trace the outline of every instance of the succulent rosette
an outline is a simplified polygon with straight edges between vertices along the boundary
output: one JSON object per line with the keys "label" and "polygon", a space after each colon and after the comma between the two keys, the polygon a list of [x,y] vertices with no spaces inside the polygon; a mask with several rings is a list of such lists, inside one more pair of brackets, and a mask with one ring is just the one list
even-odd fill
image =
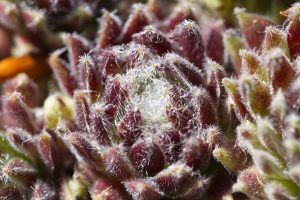
{"label": "succulent rosette", "polygon": [[245,169],[240,167],[245,160],[234,154],[230,148],[220,146],[214,150],[213,155],[230,171],[238,175],[237,181],[232,189],[235,194],[242,193],[250,199],[299,199],[300,195],[299,174],[299,140],[298,135],[299,119],[299,60],[298,56],[300,51],[298,47],[300,39],[299,28],[300,5],[297,3],[281,14],[287,17],[287,21],[283,27],[276,26],[269,20],[261,16],[249,13],[242,9],[237,9],[236,13],[239,23],[242,36],[237,31],[231,30],[226,31],[225,38],[229,52],[236,74],[233,78],[223,78],[223,83],[230,98],[240,123],[236,130],[237,135],[236,146],[243,149],[245,154],[249,154],[253,164]]}
{"label": "succulent rosette", "polygon": [[2,115],[1,153],[3,162],[1,173],[2,181],[0,196],[10,199],[120,199],[186,199],[219,198],[230,188],[232,181],[224,168],[213,159],[212,153],[216,146],[230,139],[237,120],[232,109],[226,105],[226,93],[221,81],[226,75],[226,70],[219,64],[224,62],[223,32],[225,26],[219,21],[212,24],[202,38],[200,28],[190,4],[175,9],[169,14],[164,12],[158,1],[149,1],[148,4],[134,4],[127,19],[123,22],[115,13],[104,10],[95,39],[91,40],[77,33],[63,35],[64,48],[54,51],[49,58],[49,63],[57,83],[49,83],[50,93],[46,98],[41,93],[41,86],[32,81],[27,75],[21,74],[5,82],[3,86]]}

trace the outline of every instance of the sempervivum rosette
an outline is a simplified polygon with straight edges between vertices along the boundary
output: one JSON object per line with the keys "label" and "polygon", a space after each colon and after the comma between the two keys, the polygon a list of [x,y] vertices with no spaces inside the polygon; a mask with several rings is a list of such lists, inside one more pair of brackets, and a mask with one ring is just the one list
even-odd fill
{"label": "sempervivum rosette", "polygon": [[[216,146],[225,143],[232,147],[231,138],[236,119],[227,104],[225,90],[221,82],[225,75],[224,69],[217,63],[208,58],[205,52],[218,62],[223,62],[222,26],[219,22],[210,27],[205,36],[209,41],[203,39],[191,8],[189,6],[174,11],[170,16],[164,17],[162,10],[154,0],[146,5],[135,3],[125,24],[113,13],[104,11],[101,21],[101,25],[95,41],[91,41],[78,34],[70,34],[63,37],[67,48],[57,50],[50,55],[49,62],[61,91],[49,95],[44,102],[43,108],[39,108],[41,99],[38,86],[25,75],[20,75],[6,82],[2,104],[3,112],[2,120],[3,132],[1,139],[2,173],[1,197],[33,199],[143,199],[147,200],[166,199],[184,199],[219,198],[232,185],[223,168],[212,160],[212,153]],[[239,153],[239,158],[244,156],[237,147],[234,151]]]}
{"label": "sempervivum rosette", "polygon": [[[281,14],[288,17],[287,26],[282,28],[274,26],[270,21],[260,16],[248,13],[239,9],[237,13],[243,38],[232,31],[228,31],[227,43],[230,47],[230,55],[235,64],[237,78],[222,79],[238,117],[242,123],[237,128],[237,144],[250,154],[253,162],[252,166],[244,170],[237,168],[243,160],[237,158],[227,146],[216,148],[212,154],[231,171],[238,174],[238,178],[233,187],[233,192],[240,192],[245,194],[251,199],[269,199],[273,200],[286,199],[300,199],[299,164],[299,127],[300,123],[299,106],[299,49],[300,5],[297,3]],[[239,48],[247,48],[238,52]]]}

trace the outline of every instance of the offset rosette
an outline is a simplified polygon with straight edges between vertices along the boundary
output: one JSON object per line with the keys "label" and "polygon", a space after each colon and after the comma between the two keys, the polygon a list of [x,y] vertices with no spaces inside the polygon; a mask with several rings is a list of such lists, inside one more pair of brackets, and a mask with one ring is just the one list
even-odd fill
{"label": "offset rosette", "polygon": [[[299,96],[297,90],[299,86],[299,59],[297,47],[299,39],[297,31],[299,27],[299,2],[281,14],[287,16],[286,27],[276,27],[263,17],[239,11],[238,16],[244,44],[248,49],[240,50],[240,67],[236,67],[237,78],[223,79],[224,87],[232,100],[231,102],[239,118],[240,122],[236,130],[237,134],[235,143],[229,149],[225,144],[213,150],[214,157],[220,161],[228,170],[238,174],[237,182],[233,186],[234,195],[241,193],[252,199],[299,199],[300,189],[297,172],[299,164],[299,109]],[[232,49],[237,40],[226,41],[231,46],[230,57],[235,58],[239,47]],[[247,157],[252,166],[244,165]]]}

